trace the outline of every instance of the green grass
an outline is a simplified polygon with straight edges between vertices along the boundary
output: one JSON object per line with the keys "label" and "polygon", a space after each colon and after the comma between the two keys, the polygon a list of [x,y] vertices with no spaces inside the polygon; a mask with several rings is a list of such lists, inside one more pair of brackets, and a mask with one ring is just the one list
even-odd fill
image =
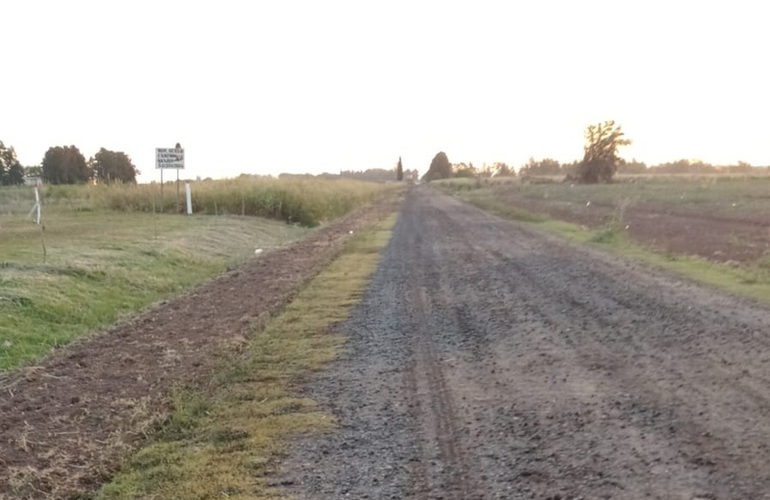
{"label": "green grass", "polygon": [[286,450],[287,438],[301,434],[326,432],[334,428],[334,418],[320,410],[315,402],[296,393],[295,386],[311,373],[321,369],[344,349],[345,339],[333,331],[333,326],[347,318],[380,258],[380,251],[387,243],[395,217],[389,217],[374,230],[357,234],[348,244],[343,254],[308,285],[287,308],[252,339],[244,356],[224,362],[206,388],[178,388],[175,394],[175,410],[165,426],[154,436],[154,440],[128,460],[123,470],[96,497],[102,500],[144,498],[182,499],[186,500],[220,498],[242,499],[283,498],[281,491],[272,485],[270,480]]}
{"label": "green grass", "polygon": [[297,226],[257,218],[166,215],[160,216],[144,213],[122,213],[102,210],[86,211],[48,207],[42,227],[18,217],[0,219],[0,372],[27,363],[87,333],[110,325],[120,318],[202,282],[253,256],[257,247],[267,250],[283,245],[306,234],[308,230]]}
{"label": "green grass", "polygon": [[540,214],[531,212],[508,204],[502,203],[495,199],[486,195],[484,190],[478,190],[470,192],[463,196],[468,201],[485,210],[490,211],[506,218],[527,222],[534,222],[532,223],[544,222],[547,220],[547,216]]}
{"label": "green grass", "polygon": [[[543,214],[535,214],[521,210],[502,201],[499,193],[494,186],[468,191],[449,190],[457,194],[464,200],[499,216],[532,224],[544,230],[565,238],[575,243],[592,246],[623,257],[642,261],[680,275],[689,279],[715,287],[733,294],[745,297],[765,303],[770,303],[770,259],[765,259],[752,265],[735,266],[713,262],[694,256],[665,254],[648,249],[634,243],[627,238],[622,224],[623,212],[628,202],[622,203],[615,209],[613,219],[601,228],[589,229],[579,225],[553,219]],[[746,188],[753,182],[742,179],[735,179],[731,189],[739,190]],[[609,189],[613,186],[596,187],[595,192]],[[670,188],[666,188],[661,198],[666,199],[665,193],[671,193]],[[770,184],[763,184],[765,188],[770,188]],[[755,192],[752,186],[751,192]]]}
{"label": "green grass", "polygon": [[470,191],[481,188],[484,184],[483,179],[471,178],[452,178],[448,179],[443,179],[432,182],[432,185],[437,186],[448,192],[457,192]]}

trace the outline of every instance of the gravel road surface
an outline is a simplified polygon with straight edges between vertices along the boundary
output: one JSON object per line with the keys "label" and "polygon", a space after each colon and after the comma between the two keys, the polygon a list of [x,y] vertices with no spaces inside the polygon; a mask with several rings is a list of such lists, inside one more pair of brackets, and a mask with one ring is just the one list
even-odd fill
{"label": "gravel road surface", "polygon": [[426,187],[417,187],[407,195],[389,247],[358,308],[341,329],[349,335],[349,353],[307,385],[307,394],[321,402],[339,421],[337,432],[297,440],[279,482],[297,498],[524,499],[770,499],[770,310],[592,250],[576,247],[513,222],[501,220]]}

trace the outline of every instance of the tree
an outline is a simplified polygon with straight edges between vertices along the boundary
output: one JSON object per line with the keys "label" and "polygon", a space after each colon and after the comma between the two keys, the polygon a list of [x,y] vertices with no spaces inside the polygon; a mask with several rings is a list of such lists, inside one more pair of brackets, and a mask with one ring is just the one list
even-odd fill
{"label": "tree", "polygon": [[423,177],[423,181],[429,182],[433,180],[444,179],[451,177],[452,173],[452,166],[449,161],[447,156],[444,152],[438,152],[435,156],[432,161],[429,169]]}
{"label": "tree", "polygon": [[496,162],[492,168],[492,176],[498,177],[513,176],[515,175],[515,171],[509,167],[506,163],[502,162]]}
{"label": "tree", "polygon": [[58,146],[49,148],[45,154],[42,163],[42,176],[44,181],[51,184],[70,184],[85,183],[92,177],[92,173],[87,164],[85,158],[75,146]]}
{"label": "tree", "polygon": [[457,178],[474,178],[477,174],[477,170],[473,167],[472,163],[468,164],[461,162],[461,163],[452,165],[452,172],[451,176]]}
{"label": "tree", "polygon": [[577,180],[584,183],[609,183],[616,172],[620,159],[617,152],[619,147],[631,144],[631,141],[625,138],[620,126],[615,124],[614,119],[590,126],[585,130],[586,145],[584,149],[584,157],[577,170]]}
{"label": "tree", "polygon": [[[373,182],[392,182],[393,170],[381,168],[374,168],[361,171],[341,171],[338,177],[345,178],[355,179]],[[330,174],[322,174],[323,177],[325,175],[331,178],[337,177],[331,174]]]}
{"label": "tree", "polygon": [[472,178],[476,177],[476,173],[468,168],[464,168],[460,167],[455,169],[452,174],[452,177],[457,178]]}
{"label": "tree", "polygon": [[500,162],[493,163],[495,164],[490,164],[484,163],[481,169],[478,169],[476,173],[477,177],[486,178],[490,178],[494,176],[497,168],[497,166],[501,164]]}
{"label": "tree", "polygon": [[695,160],[682,159],[675,161],[661,164],[650,167],[650,172],[655,173],[678,174],[701,174],[716,173],[717,171],[716,167],[700,160]]}
{"label": "tree", "polygon": [[38,165],[36,166],[30,166],[24,167],[24,172],[25,176],[35,177],[39,177],[42,178],[42,167]]}
{"label": "tree", "polygon": [[101,182],[106,183],[116,182],[131,183],[136,183],[136,177],[139,173],[129,156],[122,152],[116,152],[108,150],[102,147],[93,158],[89,159],[88,165],[93,172],[93,176]]}
{"label": "tree", "polygon": [[521,167],[519,172],[521,176],[532,175],[536,176],[539,175],[545,176],[550,175],[559,175],[563,173],[563,167],[557,160],[546,158],[538,161],[531,157],[526,164]]}
{"label": "tree", "polygon": [[396,170],[397,176],[397,181],[402,181],[403,179],[403,167],[401,157],[399,157],[399,159]]}
{"label": "tree", "polygon": [[4,177],[2,183],[5,185],[23,185],[25,181],[24,170],[20,163],[17,162],[9,168]]}
{"label": "tree", "polygon": [[7,148],[1,140],[0,143],[0,184],[5,185],[19,185],[24,183],[24,173],[23,168],[20,164],[16,156],[15,149],[11,146]]}
{"label": "tree", "polygon": [[637,161],[635,158],[630,161],[621,161],[618,165],[617,173],[626,174],[643,174],[648,172],[648,166],[643,162]]}

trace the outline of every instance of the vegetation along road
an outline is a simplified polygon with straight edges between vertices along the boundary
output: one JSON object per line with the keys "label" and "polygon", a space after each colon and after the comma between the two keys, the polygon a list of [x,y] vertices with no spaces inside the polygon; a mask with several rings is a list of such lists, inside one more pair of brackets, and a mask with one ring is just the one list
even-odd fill
{"label": "vegetation along road", "polygon": [[770,424],[766,417],[770,408],[770,313],[767,309],[587,248],[580,248],[517,223],[502,220],[425,186],[408,193],[388,248],[359,306],[342,328],[350,336],[348,353],[309,382],[305,390],[340,419],[337,431],[296,441],[277,483],[299,498],[442,498],[446,499],[515,498],[577,499],[612,498],[721,499],[770,498]]}

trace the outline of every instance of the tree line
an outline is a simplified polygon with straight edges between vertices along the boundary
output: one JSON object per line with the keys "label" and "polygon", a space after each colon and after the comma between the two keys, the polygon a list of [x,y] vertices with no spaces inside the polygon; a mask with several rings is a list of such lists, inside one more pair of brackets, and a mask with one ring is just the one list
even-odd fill
{"label": "tree line", "polygon": [[[683,159],[652,165],[634,159],[628,160],[620,159],[617,164],[616,173],[629,175],[634,174],[706,174],[715,173],[751,174],[756,171],[765,171],[766,167],[753,166],[747,162],[739,161],[734,164],[726,165],[716,165],[698,160]],[[561,163],[556,160],[547,158],[540,160],[531,159],[518,170],[519,176],[557,176],[574,177],[580,164],[579,160],[568,163]]]}
{"label": "tree line", "polygon": [[[586,142],[583,160],[574,164],[567,178],[571,178],[579,182],[590,183],[610,182],[622,160],[618,155],[618,148],[632,143],[625,136],[620,127],[613,121],[606,122],[588,126],[585,131]],[[503,163],[495,163],[493,167],[485,168],[480,171],[474,168],[472,164],[464,164],[452,165],[449,161],[446,153],[442,151],[436,154],[430,165],[429,169],[423,177],[423,181],[430,181],[455,177],[470,177],[508,175],[515,175],[515,171]],[[538,162],[532,159],[520,169],[520,175],[557,175],[563,172],[564,168],[559,162],[551,159],[545,159]]]}
{"label": "tree line", "polygon": [[[659,173],[664,174],[744,173],[750,173],[762,167],[754,167],[745,162],[739,161],[735,165],[717,166],[697,160],[682,160],[650,166],[636,160],[627,161],[619,156],[619,148],[631,144],[618,124],[611,120],[586,127],[584,134],[586,141],[582,160],[565,163],[549,158],[538,160],[532,158],[518,169],[518,176],[561,176],[570,181],[590,184],[611,182],[616,173],[631,174]],[[490,166],[486,165],[480,169],[474,167],[472,163],[451,164],[443,151],[436,154],[422,180],[429,181],[448,178],[506,176],[516,175],[516,171],[504,163],[495,163]]]}
{"label": "tree line", "polygon": [[24,183],[24,177],[25,173],[23,168],[17,159],[15,151],[12,146],[6,147],[2,141],[0,141],[0,184],[5,185],[16,185]]}
{"label": "tree line", "polygon": [[44,182],[50,184],[82,184],[95,180],[100,183],[136,183],[136,176],[140,173],[129,156],[122,152],[113,151],[102,147],[98,152],[87,160],[75,145],[50,147],[46,152],[39,166],[27,167],[22,167],[12,146],[7,147],[0,140],[0,185],[19,185],[24,183],[27,176],[40,178]]}

